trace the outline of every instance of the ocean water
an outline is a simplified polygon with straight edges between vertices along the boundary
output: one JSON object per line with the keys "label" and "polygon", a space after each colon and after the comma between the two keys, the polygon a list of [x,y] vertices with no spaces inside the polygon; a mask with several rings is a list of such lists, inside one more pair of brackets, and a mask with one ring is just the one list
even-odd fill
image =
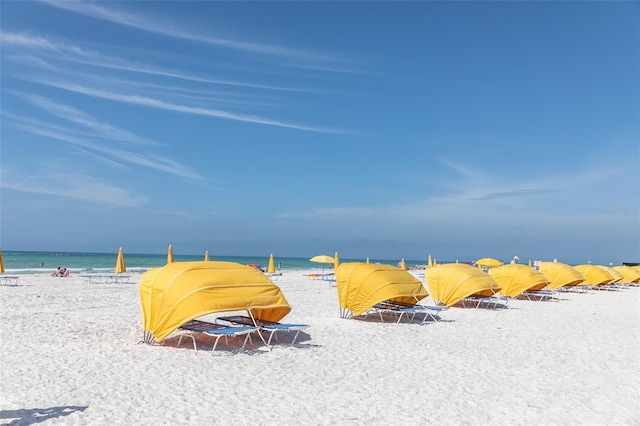
{"label": "ocean water", "polygon": [[[2,251],[6,274],[15,274],[50,273],[58,267],[65,267],[72,273],[103,273],[114,272],[118,252],[110,253],[51,252],[23,251]],[[167,254],[133,254],[125,252],[124,254],[126,267],[128,272],[143,272],[155,267],[165,266],[167,258]],[[276,268],[281,264],[281,270],[315,269],[322,271],[324,265],[310,262],[308,258],[274,257]],[[210,261],[227,261],[245,264],[257,264],[266,269],[270,257],[216,256],[210,255]],[[204,260],[204,255],[174,255],[174,262]],[[372,259],[371,262],[392,264],[397,266],[398,260],[376,260]],[[341,259],[341,262],[362,262],[364,259]],[[407,268],[419,263],[406,261]],[[334,266],[325,264],[324,269],[328,270]]]}

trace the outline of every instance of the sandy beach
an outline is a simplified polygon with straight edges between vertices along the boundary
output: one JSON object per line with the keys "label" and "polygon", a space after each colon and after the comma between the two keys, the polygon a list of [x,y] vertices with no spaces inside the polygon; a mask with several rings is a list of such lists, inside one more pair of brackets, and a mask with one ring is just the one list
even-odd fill
{"label": "sandy beach", "polygon": [[293,310],[283,321],[309,324],[296,345],[276,344],[270,352],[256,343],[246,351],[235,351],[223,345],[213,356],[206,349],[195,352],[189,340],[176,348],[177,338],[171,336],[162,347],[138,344],[142,337],[138,284],[141,274],[131,274],[130,283],[90,283],[79,275],[63,278],[40,275],[21,275],[17,286],[0,286],[0,322],[2,349],[0,353],[0,424],[142,425],[173,424],[298,424],[321,425],[489,424],[640,425],[640,288],[561,294],[558,301],[539,302],[512,300],[505,310],[451,308],[442,314],[442,321],[417,324],[340,319],[336,288],[326,282],[308,279],[305,275],[314,271],[286,271],[276,280]]}

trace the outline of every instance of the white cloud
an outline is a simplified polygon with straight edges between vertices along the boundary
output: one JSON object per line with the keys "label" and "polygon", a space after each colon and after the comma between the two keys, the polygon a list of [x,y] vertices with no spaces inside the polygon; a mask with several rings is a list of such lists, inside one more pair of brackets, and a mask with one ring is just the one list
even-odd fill
{"label": "white cloud", "polygon": [[81,86],[76,84],[41,80],[40,83],[89,96],[143,106],[188,114],[199,115],[274,126],[306,131],[315,132],[339,134],[344,134],[349,133],[343,130],[318,127],[304,125],[275,120],[253,115],[240,114],[219,110],[175,104],[147,97],[135,95],[129,95],[112,92]]}
{"label": "white cloud", "polygon": [[137,207],[147,203],[147,198],[141,195],[132,194],[126,189],[98,180],[91,176],[83,174],[43,172],[37,175],[21,176],[13,170],[9,172],[5,166],[2,171],[2,180],[0,184],[3,188],[12,190],[81,200],[122,207]]}
{"label": "white cloud", "polygon": [[253,43],[191,32],[167,22],[156,22],[147,17],[124,11],[106,7],[102,3],[77,1],[70,2],[64,1],[45,0],[44,2],[52,6],[88,16],[112,22],[144,31],[181,39],[232,49],[267,55],[273,55],[311,61],[335,61],[336,59],[333,55],[323,54],[311,51],[272,44]]}

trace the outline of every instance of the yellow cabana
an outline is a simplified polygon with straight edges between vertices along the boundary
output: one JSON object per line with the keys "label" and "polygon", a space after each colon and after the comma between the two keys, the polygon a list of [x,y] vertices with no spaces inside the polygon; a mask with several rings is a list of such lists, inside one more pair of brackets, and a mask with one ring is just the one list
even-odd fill
{"label": "yellow cabana", "polygon": [[427,268],[425,275],[425,279],[428,285],[431,295],[434,300],[447,306],[451,306],[468,297],[473,295],[483,297],[489,297],[501,290],[501,288],[491,276],[479,269],[469,265],[463,264],[445,264],[435,268]]}
{"label": "yellow cabana", "polygon": [[483,258],[476,260],[474,263],[477,265],[488,267],[494,267],[503,265],[503,262],[497,259],[493,258]]}
{"label": "yellow cabana", "polygon": [[584,282],[584,278],[581,273],[569,265],[558,262],[540,262],[539,269],[549,283],[548,288],[551,290],[555,290],[567,286],[571,286],[582,285]]}
{"label": "yellow cabana", "polygon": [[336,272],[336,282],[342,318],[360,315],[378,303],[389,300],[413,305],[429,295],[420,280],[407,271],[402,270],[394,266],[386,264],[377,264],[354,262],[342,263]]}
{"label": "yellow cabana", "polygon": [[526,291],[537,291],[541,290],[547,286],[548,282],[542,273],[526,265],[514,264],[509,264],[501,266],[494,267],[489,270],[489,274],[498,284],[501,288],[500,293],[511,298],[515,298]]}
{"label": "yellow cabana", "polygon": [[606,271],[613,277],[613,282],[611,283],[616,283],[622,281],[625,277],[619,272],[612,267],[607,266],[595,265],[600,267]]}
{"label": "yellow cabana", "polygon": [[407,269],[406,266],[405,260],[406,259],[402,258],[400,264],[400,268],[401,270],[405,270]]}
{"label": "yellow cabana", "polygon": [[583,264],[574,266],[574,269],[581,273],[584,278],[587,285],[595,286],[609,284],[614,282],[614,277],[607,271],[602,267],[598,265],[587,264]]}
{"label": "yellow cabana", "polygon": [[2,256],[2,252],[0,248],[0,274],[5,272],[4,264],[3,261]]}
{"label": "yellow cabana", "polygon": [[181,325],[191,320],[211,313],[233,311],[250,310],[256,319],[278,321],[290,312],[291,308],[281,291],[266,275],[256,268],[231,262],[209,261],[197,261],[193,262],[172,262],[163,267],[150,269],[141,278],[139,288],[143,319],[144,341],[148,343],[160,342]]}
{"label": "yellow cabana", "polygon": [[623,276],[622,283],[640,283],[640,271],[637,271],[633,268],[628,266],[620,265],[622,266],[617,266],[611,267]]}
{"label": "yellow cabana", "polygon": [[340,263],[339,259],[338,252],[335,252],[334,259],[334,271],[338,269]]}

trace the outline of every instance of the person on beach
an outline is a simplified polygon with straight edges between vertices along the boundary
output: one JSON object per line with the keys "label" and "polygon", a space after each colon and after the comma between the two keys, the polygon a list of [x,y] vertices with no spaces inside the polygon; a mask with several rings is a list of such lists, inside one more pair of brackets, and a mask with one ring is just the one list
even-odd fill
{"label": "person on beach", "polygon": [[511,264],[517,264],[519,261],[519,257],[517,256],[513,256],[515,257],[511,260]]}
{"label": "person on beach", "polygon": [[61,277],[68,277],[69,275],[69,273],[67,269],[66,268],[58,267],[57,270],[51,273],[50,276]]}

